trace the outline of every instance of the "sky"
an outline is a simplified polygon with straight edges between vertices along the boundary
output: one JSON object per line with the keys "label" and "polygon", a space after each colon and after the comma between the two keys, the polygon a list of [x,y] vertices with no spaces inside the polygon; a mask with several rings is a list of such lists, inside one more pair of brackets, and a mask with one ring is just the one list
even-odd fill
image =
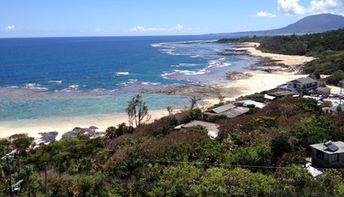
{"label": "sky", "polygon": [[344,0],[0,0],[0,37],[54,37],[77,36],[133,36],[156,35],[186,35],[216,33],[224,33],[253,30],[263,30],[283,27],[309,15],[323,13],[344,14]]}

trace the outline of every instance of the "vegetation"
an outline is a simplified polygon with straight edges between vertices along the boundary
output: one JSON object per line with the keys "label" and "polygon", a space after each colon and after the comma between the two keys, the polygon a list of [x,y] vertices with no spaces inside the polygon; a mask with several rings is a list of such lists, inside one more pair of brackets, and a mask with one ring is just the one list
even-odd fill
{"label": "vegetation", "polygon": [[146,120],[147,121],[149,120],[148,109],[147,105],[146,104],[142,99],[142,96],[140,95],[136,95],[128,102],[128,106],[126,109],[128,116],[129,125],[131,126],[140,127],[142,123]]}
{"label": "vegetation", "polygon": [[257,42],[261,43],[259,49],[265,52],[269,52],[276,53],[294,55],[303,55],[316,57],[317,59],[309,63],[304,66],[304,72],[310,74],[312,73],[319,74],[331,75],[331,77],[326,81],[331,84],[337,85],[338,80],[340,77],[343,78],[344,66],[344,29],[333,31],[324,33],[314,34],[299,36],[294,35],[288,36],[260,37],[245,38],[235,39],[222,39],[218,41],[222,43],[227,42],[237,42],[248,41]]}
{"label": "vegetation", "polygon": [[178,130],[172,129],[177,125],[182,124],[194,119],[204,119],[202,111],[197,109],[167,116],[150,124],[142,123],[140,127],[135,128],[122,124],[108,129],[105,136],[92,139],[84,135],[80,135],[76,138],[57,141],[47,145],[41,144],[37,149],[32,139],[25,135],[15,135],[8,139],[0,140],[1,156],[14,150],[18,150],[9,160],[11,168],[7,167],[6,160],[0,160],[0,188],[4,190],[11,174],[13,182],[24,180],[21,186],[21,196],[45,196],[45,168],[48,176],[47,184],[49,196],[229,196],[309,196],[344,195],[343,171],[331,169],[315,179],[304,169],[305,158],[310,156],[309,144],[321,142],[325,139],[338,140],[344,140],[344,112],[336,115],[324,114],[313,99],[285,98],[272,102],[264,108],[233,119],[214,119],[213,121],[220,124],[220,135],[216,140],[212,140],[208,137],[206,128],[200,127]]}

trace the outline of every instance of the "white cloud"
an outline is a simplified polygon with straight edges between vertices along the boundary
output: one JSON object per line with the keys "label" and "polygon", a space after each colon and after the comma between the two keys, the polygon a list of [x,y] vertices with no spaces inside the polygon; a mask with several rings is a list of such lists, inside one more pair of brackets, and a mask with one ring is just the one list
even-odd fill
{"label": "white cloud", "polygon": [[344,0],[313,0],[311,1],[310,12],[317,13],[327,12],[342,13],[343,15],[344,9]]}
{"label": "white cloud", "polygon": [[3,29],[7,32],[12,32],[16,30],[16,29],[15,25],[8,25]]}
{"label": "white cloud", "polygon": [[331,13],[344,14],[344,0],[310,0],[308,6],[304,6],[300,5],[299,0],[278,0],[278,9],[282,12],[286,14],[293,15],[312,14],[319,13]]}
{"label": "white cloud", "polygon": [[261,17],[267,17],[272,18],[276,17],[276,15],[268,12],[262,11],[260,11],[256,13],[256,16]]}
{"label": "white cloud", "polygon": [[175,31],[180,31],[184,29],[184,26],[180,24],[175,25],[177,26],[169,27],[151,27],[137,26],[130,28],[129,31],[136,32],[158,32]]}
{"label": "white cloud", "polygon": [[283,13],[292,15],[297,14],[304,14],[306,12],[304,7],[303,7],[299,4],[299,0],[278,0],[278,10],[282,11]]}

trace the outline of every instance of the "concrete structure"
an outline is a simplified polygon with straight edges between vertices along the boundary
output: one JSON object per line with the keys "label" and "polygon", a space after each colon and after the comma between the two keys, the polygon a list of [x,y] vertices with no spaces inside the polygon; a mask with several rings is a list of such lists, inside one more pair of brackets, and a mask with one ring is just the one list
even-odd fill
{"label": "concrete structure", "polygon": [[282,98],[288,96],[292,96],[296,95],[296,93],[292,91],[280,91],[276,92],[271,92],[266,95],[271,96],[277,98]]}
{"label": "concrete structure", "polygon": [[234,104],[241,106],[248,107],[253,107],[261,109],[265,107],[266,105],[263,103],[251,100],[241,100],[243,101],[238,101]]}
{"label": "concrete structure", "polygon": [[236,106],[232,104],[228,104],[212,109],[211,111],[217,114],[220,114],[227,111],[235,108]]}
{"label": "concrete structure", "polygon": [[229,118],[234,118],[244,114],[248,112],[249,110],[249,108],[245,107],[238,107],[232,104],[228,104],[212,109],[208,112],[204,113],[204,114],[212,116],[219,116],[223,115],[228,117]]}
{"label": "concrete structure", "polygon": [[291,81],[287,83],[287,88],[288,90],[295,91],[301,93],[307,92],[312,90],[316,90],[317,88],[321,86],[321,83],[318,81],[310,77],[304,77],[306,78],[301,78]]}
{"label": "concrete structure", "polygon": [[177,126],[176,128],[175,126],[175,130],[179,130],[183,128],[190,128],[198,126],[202,126],[206,128],[208,130],[208,134],[210,138],[214,139],[218,136],[219,130],[219,125],[213,123],[202,121],[201,121],[196,120],[189,123]]}
{"label": "concrete structure", "polygon": [[312,150],[312,165],[321,167],[326,168],[343,168],[344,166],[344,142],[338,141],[340,142],[332,142],[331,141],[324,143],[314,144],[310,146]]}
{"label": "concrete structure", "polygon": [[320,95],[324,98],[328,98],[330,96],[331,92],[331,88],[327,87],[318,87],[316,90],[317,95]]}
{"label": "concrete structure", "polygon": [[274,100],[277,98],[274,96],[272,96],[268,94],[265,94],[264,97],[264,99],[270,100]]}

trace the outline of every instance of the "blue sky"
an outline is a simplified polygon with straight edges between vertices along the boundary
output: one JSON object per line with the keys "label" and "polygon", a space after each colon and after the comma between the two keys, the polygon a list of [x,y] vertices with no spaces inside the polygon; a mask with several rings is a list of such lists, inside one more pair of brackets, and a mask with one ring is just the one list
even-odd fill
{"label": "blue sky", "polygon": [[0,0],[0,37],[34,37],[57,36],[113,36],[154,35],[181,35],[228,32],[269,29],[281,27],[296,21],[307,15],[328,12],[340,14],[344,14],[344,0]]}

